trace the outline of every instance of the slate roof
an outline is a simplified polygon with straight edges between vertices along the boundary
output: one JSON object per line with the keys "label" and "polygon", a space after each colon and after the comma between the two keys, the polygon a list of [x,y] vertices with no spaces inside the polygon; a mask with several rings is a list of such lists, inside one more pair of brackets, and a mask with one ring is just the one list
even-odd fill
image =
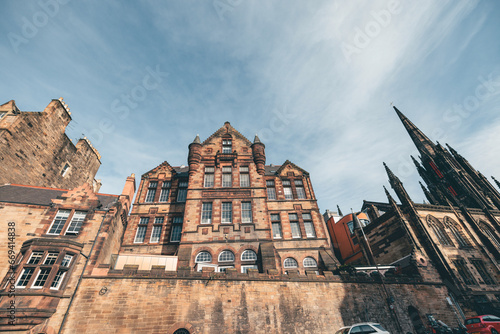
{"label": "slate roof", "polygon": [[[52,204],[52,199],[61,198],[61,195],[69,191],[68,190],[62,189],[41,187],[11,184],[9,184],[0,186],[0,202],[10,203],[27,204],[49,206]],[[109,208],[109,206],[117,200],[118,196],[116,195],[100,194],[96,194],[103,208]]]}

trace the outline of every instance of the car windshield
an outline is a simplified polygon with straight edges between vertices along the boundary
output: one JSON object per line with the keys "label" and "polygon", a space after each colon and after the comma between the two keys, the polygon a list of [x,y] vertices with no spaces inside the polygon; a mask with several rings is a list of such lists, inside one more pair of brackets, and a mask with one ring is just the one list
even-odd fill
{"label": "car windshield", "polygon": [[380,324],[372,324],[372,326],[382,331],[386,331],[385,327],[384,329]]}
{"label": "car windshield", "polygon": [[496,322],[500,322],[500,318],[492,315],[488,316],[487,320],[486,317],[483,317],[483,320],[487,321]]}
{"label": "car windshield", "polygon": [[465,325],[468,325],[478,323],[480,322],[480,318],[470,318],[472,319],[468,319],[465,321]]}

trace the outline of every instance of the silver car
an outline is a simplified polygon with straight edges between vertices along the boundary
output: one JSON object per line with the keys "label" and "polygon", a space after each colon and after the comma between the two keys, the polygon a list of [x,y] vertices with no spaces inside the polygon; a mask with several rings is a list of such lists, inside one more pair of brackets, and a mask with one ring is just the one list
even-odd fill
{"label": "silver car", "polygon": [[336,334],[366,334],[370,333],[381,334],[391,334],[387,330],[383,328],[380,324],[376,323],[371,323],[366,322],[368,323],[360,323],[349,326],[343,327],[336,332]]}

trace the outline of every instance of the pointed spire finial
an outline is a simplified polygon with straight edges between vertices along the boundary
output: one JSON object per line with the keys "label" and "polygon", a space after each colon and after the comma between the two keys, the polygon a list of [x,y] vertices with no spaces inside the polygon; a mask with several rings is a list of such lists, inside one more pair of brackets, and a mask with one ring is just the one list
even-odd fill
{"label": "pointed spire finial", "polygon": [[404,126],[411,138],[417,148],[422,155],[428,155],[433,156],[435,155],[434,148],[435,146],[429,138],[421,131],[402,113],[394,106],[393,107]]}
{"label": "pointed spire finial", "polygon": [[201,144],[201,140],[200,139],[199,134],[197,134],[193,142],[193,143],[197,144]]}
{"label": "pointed spire finial", "polygon": [[419,161],[414,158],[413,155],[410,155],[411,158],[416,167],[419,168],[420,166],[420,165]]}
{"label": "pointed spire finial", "polygon": [[385,184],[383,187],[386,195],[390,203],[395,202],[393,198],[385,186]]}
{"label": "pointed spire finial", "polygon": [[361,228],[361,224],[355,212],[354,213],[351,207],[351,211],[353,222],[353,230],[356,230]]}
{"label": "pointed spire finial", "polygon": [[337,207],[339,216],[343,216],[343,214],[338,204]]}
{"label": "pointed spire finial", "polygon": [[500,182],[492,176],[491,176],[493,180],[494,180],[497,185],[498,188],[500,188]]}
{"label": "pointed spire finial", "polygon": [[257,143],[262,143],[259,138],[257,134],[255,134],[254,140],[254,144]]}
{"label": "pointed spire finial", "polygon": [[400,180],[397,177],[391,170],[384,161],[383,164],[386,170],[386,172],[388,175],[390,180]]}

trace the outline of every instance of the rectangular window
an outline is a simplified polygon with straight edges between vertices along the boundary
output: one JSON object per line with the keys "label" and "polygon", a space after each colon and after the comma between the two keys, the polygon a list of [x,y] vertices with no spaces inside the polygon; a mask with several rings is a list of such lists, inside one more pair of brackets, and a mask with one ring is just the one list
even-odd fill
{"label": "rectangular window", "polygon": [[135,238],[134,243],[142,243],[144,242],[147,229],[147,226],[149,222],[149,218],[147,217],[141,217],[139,223]]}
{"label": "rectangular window", "polygon": [[57,252],[49,252],[43,264],[46,265],[53,265],[56,261],[58,257],[59,253]]}
{"label": "rectangular window", "polygon": [[292,238],[301,238],[300,226],[299,225],[298,218],[297,214],[293,213],[291,213],[290,215],[289,213],[290,227],[291,225]]}
{"label": "rectangular window", "polygon": [[250,187],[249,166],[241,166],[240,169],[240,187]]}
{"label": "rectangular window", "polygon": [[307,238],[315,238],[316,236],[314,226],[312,220],[311,214],[307,213],[303,213],[302,215],[304,222],[304,226]]}
{"label": "rectangular window", "polygon": [[275,184],[273,180],[268,180],[266,181],[267,191],[267,196],[269,200],[276,200],[276,197]]}
{"label": "rectangular window", "polygon": [[181,241],[181,237],[182,227],[183,217],[174,217],[173,219],[171,231],[171,237],[170,241],[173,242],[179,242]]}
{"label": "rectangular window", "polygon": [[148,190],[145,202],[154,202],[155,197],[156,193],[156,190],[158,183],[159,182],[153,181],[149,183]]}
{"label": "rectangular window", "polygon": [[477,283],[468,269],[466,265],[466,262],[462,259],[456,259],[458,260],[453,260],[453,264],[454,263],[457,270],[466,285],[477,285]]}
{"label": "rectangular window", "polygon": [[224,139],[222,142],[222,152],[223,154],[232,153],[232,141],[228,139]]}
{"label": "rectangular window", "polygon": [[222,187],[232,187],[232,167],[228,166],[224,167],[222,167]]}
{"label": "rectangular window", "polygon": [[6,114],[6,112],[0,112],[0,121]]}
{"label": "rectangular window", "polygon": [[241,205],[241,217],[242,223],[251,223],[252,221],[252,207],[251,202],[242,202]]}
{"label": "rectangular window", "polygon": [[301,180],[295,180],[294,182],[297,195],[297,198],[300,199],[306,199],[305,191],[303,185],[303,181]]}
{"label": "rectangular window", "polygon": [[248,269],[258,269],[258,266],[256,265],[242,265],[241,268],[241,273],[245,273],[245,275],[248,271]]}
{"label": "rectangular window", "polygon": [[213,167],[205,167],[204,183],[204,187],[207,188],[215,187],[214,186],[214,174],[215,168]]}
{"label": "rectangular window", "polygon": [[232,221],[232,203],[230,202],[225,202],[223,203],[222,204],[222,211],[221,222],[224,223],[231,223]]}
{"label": "rectangular window", "polygon": [[66,271],[60,270],[59,270],[56,275],[54,279],[51,284],[50,289],[54,289],[55,290],[59,289],[60,286],[64,278]]}
{"label": "rectangular window", "polygon": [[49,234],[60,234],[70,214],[71,210],[58,210],[58,211],[50,229],[48,233]]}
{"label": "rectangular window", "polygon": [[61,265],[61,266],[68,267],[69,267],[73,257],[72,255],[66,254],[63,259]]}
{"label": "rectangular window", "polygon": [[153,228],[150,239],[150,243],[157,243],[159,242],[162,229],[162,226],[160,225],[156,225],[158,226],[153,226]]}
{"label": "rectangular window", "polygon": [[202,207],[201,224],[211,224],[212,222],[212,203],[202,203]]}
{"label": "rectangular window", "polygon": [[284,193],[285,199],[293,199],[293,195],[290,181],[288,180],[284,180],[282,181]]}
{"label": "rectangular window", "polygon": [[159,202],[167,202],[168,200],[170,191],[171,183],[170,181],[165,181],[162,183],[162,187],[160,195]]}
{"label": "rectangular window", "polygon": [[485,266],[483,260],[471,259],[471,263],[472,263],[479,274],[482,278],[485,284],[490,285],[496,284],[492,277],[489,273]]}
{"label": "rectangular window", "polygon": [[43,252],[37,251],[33,251],[27,263],[28,264],[38,264],[40,261],[43,255]]}
{"label": "rectangular window", "polygon": [[41,268],[36,278],[34,284],[33,282],[32,288],[42,288],[45,284],[49,275],[51,268]]}
{"label": "rectangular window", "polygon": [[273,238],[277,239],[282,238],[282,232],[280,219],[280,215],[278,214],[270,214],[271,218],[272,228]]}
{"label": "rectangular window", "polygon": [[34,269],[32,268],[25,268],[19,278],[16,284],[17,289],[18,288],[22,288],[26,287],[30,280],[34,272]]}
{"label": "rectangular window", "polygon": [[75,211],[75,212],[67,229],[65,234],[68,235],[76,235],[78,234],[85,219],[87,212],[83,211]]}
{"label": "rectangular window", "polygon": [[61,175],[64,177],[67,173],[70,167],[71,166],[67,163],[66,163],[61,171]]}
{"label": "rectangular window", "polygon": [[186,181],[180,181],[179,183],[177,197],[177,202],[184,202],[186,201],[187,193],[188,182]]}

